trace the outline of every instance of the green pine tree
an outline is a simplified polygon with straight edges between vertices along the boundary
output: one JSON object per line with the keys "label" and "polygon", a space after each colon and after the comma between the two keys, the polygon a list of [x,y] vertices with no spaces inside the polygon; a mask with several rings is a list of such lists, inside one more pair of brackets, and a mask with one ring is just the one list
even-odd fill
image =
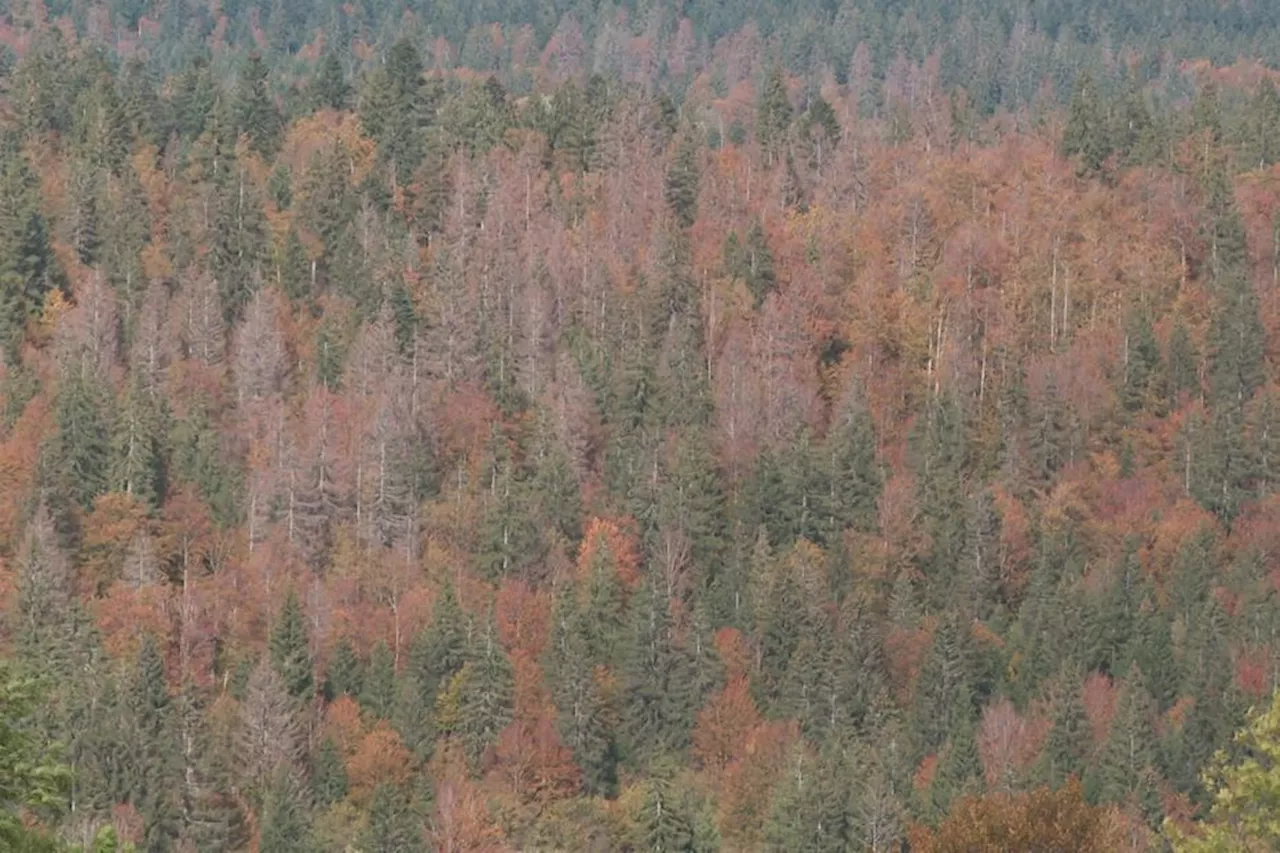
{"label": "green pine tree", "polygon": [[1184,323],[1177,320],[1170,337],[1166,362],[1167,378],[1167,388],[1175,401],[1185,393],[1197,397],[1200,387],[1199,369],[1200,356]]}
{"label": "green pine tree", "polygon": [[324,737],[312,758],[310,780],[317,803],[322,806],[328,806],[340,801],[348,794],[348,779],[342,755],[332,737]]}
{"label": "green pine tree", "polygon": [[269,645],[271,661],[290,696],[304,702],[309,701],[315,691],[314,664],[311,654],[308,628],[296,592],[291,590],[285,600],[272,631]]}
{"label": "green pine tree", "polygon": [[244,134],[257,152],[265,156],[273,154],[278,144],[282,126],[281,118],[268,89],[268,69],[260,54],[253,51],[241,66],[234,95],[233,116],[237,135]]}
{"label": "green pine tree", "polygon": [[692,134],[686,134],[681,140],[676,148],[675,155],[666,176],[665,199],[679,226],[683,228],[690,228],[696,220],[699,178],[698,151],[696,140]]}
{"label": "green pine tree", "polygon": [[309,99],[313,109],[331,109],[340,111],[346,109],[351,95],[351,86],[347,83],[341,60],[336,51],[329,49],[324,52],[315,70],[308,88]]}
{"label": "green pine tree", "polygon": [[1064,129],[1061,150],[1065,157],[1079,157],[1080,173],[1085,176],[1096,176],[1100,173],[1105,162],[1112,152],[1106,109],[1102,96],[1089,73],[1085,72],[1078,78],[1074,94],[1069,108],[1068,120]]}
{"label": "green pine tree", "polygon": [[68,497],[85,510],[91,509],[95,498],[107,490],[111,454],[108,440],[110,419],[108,390],[87,364],[79,360],[64,367],[55,402],[55,414],[59,432],[52,439],[52,460],[61,489],[65,489]]}
{"label": "green pine tree", "polygon": [[23,154],[12,141],[0,140],[0,340],[6,351],[6,362],[13,363],[28,320],[42,309],[46,293],[57,284],[57,269],[51,246],[48,226],[41,212],[38,197],[38,179],[29,167]]}
{"label": "green pine tree", "polygon": [[264,798],[261,821],[261,835],[258,847],[260,853],[310,853],[313,849],[311,834],[311,821],[303,790],[296,777],[284,767],[274,774]]}
{"label": "green pine tree", "polygon": [[396,697],[396,674],[393,654],[385,641],[380,640],[373,648],[368,666],[364,673],[362,688],[359,694],[359,700],[362,708],[378,719],[389,719],[394,708]]}
{"label": "green pine tree", "polygon": [[343,695],[355,697],[361,695],[364,677],[363,667],[348,638],[344,636],[339,639],[326,673],[325,693],[328,698],[333,699]]}
{"label": "green pine tree", "polygon": [[766,74],[758,101],[756,119],[756,136],[770,166],[778,160],[786,141],[794,112],[790,101],[786,82],[781,64],[775,62]]}
{"label": "green pine tree", "polygon": [[513,716],[514,684],[511,663],[498,641],[493,623],[489,620],[469,651],[458,701],[460,721],[459,730],[464,748],[471,763],[478,762],[484,751],[493,743]]}
{"label": "green pine tree", "polygon": [[368,822],[361,836],[361,850],[367,853],[414,853],[423,849],[422,834],[410,808],[408,797],[393,785],[383,782],[375,788],[373,798],[369,808]]}

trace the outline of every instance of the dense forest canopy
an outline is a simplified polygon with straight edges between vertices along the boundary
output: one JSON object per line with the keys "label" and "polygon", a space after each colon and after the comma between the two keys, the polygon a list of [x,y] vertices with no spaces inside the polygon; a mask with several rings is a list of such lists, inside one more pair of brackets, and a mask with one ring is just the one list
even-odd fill
{"label": "dense forest canopy", "polygon": [[1269,3],[813,2],[307,4],[6,2],[0,5],[0,841],[15,850],[218,851],[774,850],[778,851],[1272,849],[1277,839],[1256,806],[1278,796],[1280,650],[1280,70],[1280,13]]}

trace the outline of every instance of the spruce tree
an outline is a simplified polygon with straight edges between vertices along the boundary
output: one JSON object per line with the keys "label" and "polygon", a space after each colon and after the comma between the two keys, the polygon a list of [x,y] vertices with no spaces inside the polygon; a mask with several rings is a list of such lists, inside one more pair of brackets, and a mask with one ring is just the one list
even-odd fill
{"label": "spruce tree", "polygon": [[832,533],[836,534],[848,526],[867,533],[874,530],[877,522],[879,498],[882,490],[883,478],[877,458],[877,438],[875,426],[860,390],[855,387],[829,430],[821,449],[830,484],[830,505],[834,523]]}
{"label": "spruce tree", "polygon": [[339,640],[327,669],[325,685],[325,694],[331,700],[344,695],[356,697],[361,694],[364,674],[362,665],[347,637],[343,636]]}
{"label": "spruce tree", "polygon": [[1208,339],[1210,387],[1215,406],[1239,410],[1262,383],[1264,378],[1263,354],[1266,335],[1259,316],[1258,296],[1249,275],[1249,265],[1244,228],[1224,166],[1218,163],[1211,170],[1208,180],[1211,252],[1214,304]]}
{"label": "spruce tree", "polygon": [[158,508],[163,502],[166,490],[167,464],[164,441],[168,428],[168,416],[162,397],[144,388],[141,372],[135,370],[132,376],[115,423],[111,439],[111,455],[108,478],[111,489],[135,497],[150,508]]}
{"label": "spruce tree", "polygon": [[38,201],[38,181],[15,142],[9,139],[0,139],[0,342],[5,349],[7,363],[13,363],[28,320],[41,310],[47,293],[56,283],[56,265],[50,242],[49,230]]}
{"label": "spruce tree", "polygon": [[1250,104],[1245,124],[1247,134],[1242,146],[1246,167],[1262,169],[1280,163],[1280,95],[1273,81],[1269,77],[1262,80]]}
{"label": "spruce tree", "polygon": [[396,698],[396,677],[393,654],[385,641],[380,640],[373,648],[368,666],[364,673],[363,683],[359,695],[359,700],[363,709],[378,719],[390,719]]}
{"label": "spruce tree", "polygon": [[769,165],[773,165],[779,157],[786,142],[794,112],[790,102],[783,70],[780,64],[775,62],[766,74],[757,106],[756,121],[756,135]]}
{"label": "spruce tree", "polygon": [[304,794],[298,781],[288,769],[281,768],[274,775],[264,799],[261,822],[261,835],[258,847],[260,853],[309,853],[314,850],[311,837],[311,822]]}
{"label": "spruce tree", "polygon": [[332,737],[325,737],[312,755],[310,778],[317,804],[324,806],[331,805],[342,800],[348,793],[348,779],[342,755]]}
{"label": "spruce tree", "polygon": [[403,792],[391,784],[383,782],[376,787],[369,809],[368,822],[361,836],[361,850],[367,853],[415,853],[423,849],[423,839],[412,813],[408,799]]}
{"label": "spruce tree", "polygon": [[309,99],[313,109],[331,109],[340,111],[346,109],[350,96],[350,87],[346,80],[341,61],[336,51],[330,49],[325,51],[317,65],[308,89]]}
{"label": "spruce tree", "polygon": [[174,726],[174,711],[165,681],[164,663],[154,637],[148,633],[143,639],[139,652],[128,706],[133,725],[133,780],[128,798],[143,818],[144,851],[170,850],[179,830],[179,804],[176,799],[177,787],[176,759],[181,749]]}
{"label": "spruce tree", "polygon": [[1111,153],[1111,143],[1105,107],[1102,97],[1089,73],[1085,72],[1079,78],[1070,104],[1067,123],[1064,129],[1061,150],[1065,157],[1079,157],[1080,173],[1085,176],[1094,176],[1100,173],[1105,162]]}
{"label": "spruce tree", "polygon": [[551,642],[545,667],[551,687],[552,698],[559,712],[559,729],[566,746],[573,750],[574,760],[582,770],[584,791],[590,795],[609,797],[616,795],[618,782],[617,773],[618,752],[615,732],[616,724],[613,711],[598,678],[597,664],[592,653],[588,620],[577,602],[577,591],[572,584],[566,584],[558,596],[553,618]]}
{"label": "spruce tree", "polygon": [[246,135],[254,149],[260,154],[266,156],[273,154],[278,143],[281,127],[281,119],[268,89],[268,69],[260,54],[254,51],[246,59],[240,69],[234,96],[233,110],[236,133]]}
{"label": "spruce tree", "polygon": [[636,592],[632,608],[632,626],[621,679],[623,686],[624,727],[629,757],[635,766],[643,766],[652,760],[678,752],[688,745],[695,711],[688,693],[691,664],[686,648],[674,636],[669,602],[653,582]]}
{"label": "spruce tree", "polygon": [[1071,776],[1081,776],[1085,769],[1085,763],[1088,757],[1090,732],[1082,695],[1082,672],[1078,666],[1068,663],[1061,668],[1052,685],[1051,723],[1041,760],[1041,778],[1050,786],[1059,787]]}
{"label": "spruce tree", "polygon": [[452,583],[446,582],[434,606],[431,622],[413,642],[410,652],[409,668],[422,690],[422,703],[428,707],[434,706],[437,694],[445,684],[466,663],[466,620],[457,599]]}
{"label": "spruce tree", "polygon": [[1163,373],[1159,348],[1152,326],[1149,311],[1143,306],[1131,312],[1125,335],[1124,368],[1121,392],[1122,404],[1127,411],[1132,412],[1149,409],[1164,398],[1162,383]]}
{"label": "spruce tree", "polygon": [[971,723],[973,716],[973,693],[969,687],[973,678],[974,663],[967,627],[950,613],[938,625],[933,644],[922,664],[912,697],[912,728],[918,740],[917,753],[922,756],[939,750],[950,735],[960,727]]}
{"label": "spruce tree", "polygon": [[499,734],[511,719],[513,711],[514,685],[511,663],[498,641],[493,623],[489,620],[469,651],[458,701],[459,731],[466,754],[473,764],[478,762],[485,749],[495,742]]}
{"label": "spruce tree", "polygon": [[667,173],[665,188],[665,199],[675,218],[678,225],[683,228],[690,228],[696,219],[698,194],[699,172],[697,159],[698,151],[695,137],[688,133],[678,144],[673,161]]}
{"label": "spruce tree", "polygon": [[55,413],[58,431],[52,442],[52,459],[60,489],[65,489],[68,497],[85,510],[91,509],[95,498],[107,490],[110,459],[110,447],[108,441],[110,417],[108,391],[90,366],[78,359],[64,366],[55,402]]}
{"label": "spruce tree", "polygon": [[1196,397],[1200,387],[1199,370],[1200,357],[1184,322],[1177,320],[1170,337],[1166,362],[1168,391],[1176,401],[1185,393]]}
{"label": "spruce tree", "polygon": [[289,695],[303,702],[309,701],[314,693],[314,665],[310,650],[310,642],[306,622],[296,592],[291,590],[285,600],[272,631],[269,644],[271,661]]}
{"label": "spruce tree", "polygon": [[1134,663],[1124,680],[1113,719],[1094,772],[1093,786],[1099,801],[1135,806],[1150,820],[1159,814],[1160,806],[1156,775],[1157,745],[1154,727],[1156,714],[1155,703],[1147,689],[1141,670]]}

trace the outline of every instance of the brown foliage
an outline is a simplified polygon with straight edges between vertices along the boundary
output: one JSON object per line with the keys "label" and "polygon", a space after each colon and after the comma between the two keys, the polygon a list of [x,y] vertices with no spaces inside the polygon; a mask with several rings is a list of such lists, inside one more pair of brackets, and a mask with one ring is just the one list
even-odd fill
{"label": "brown foliage", "polygon": [[950,814],[935,833],[918,831],[912,841],[912,849],[925,853],[1110,853],[1118,848],[1108,814],[1103,808],[1088,805],[1084,800],[1079,781],[1073,780],[1057,791],[1041,788],[1029,793],[1012,795],[996,794],[983,797],[967,797],[954,804]]}
{"label": "brown foliage", "polygon": [[761,717],[750,694],[749,684],[745,677],[738,674],[720,692],[712,696],[700,713],[692,736],[694,755],[702,766],[718,776],[734,761],[738,759],[747,747],[749,736],[760,725]]}
{"label": "brown foliage", "polygon": [[380,723],[365,736],[347,763],[352,795],[359,800],[367,799],[379,784],[388,783],[399,786],[407,782],[412,771],[413,757],[401,742],[398,733],[385,723]]}

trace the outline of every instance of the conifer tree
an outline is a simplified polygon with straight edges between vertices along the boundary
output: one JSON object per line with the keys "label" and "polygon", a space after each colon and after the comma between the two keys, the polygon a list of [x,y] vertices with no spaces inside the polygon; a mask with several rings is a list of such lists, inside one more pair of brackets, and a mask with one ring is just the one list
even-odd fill
{"label": "conifer tree", "polygon": [[145,389],[140,372],[135,370],[125,394],[111,438],[111,456],[108,481],[111,489],[135,497],[148,506],[156,508],[164,501],[166,488],[166,459],[164,439],[168,431],[168,419],[163,398]]}
{"label": "conifer tree", "polygon": [[1157,756],[1154,726],[1156,710],[1141,671],[1135,663],[1130,668],[1122,686],[1117,708],[1095,769],[1092,786],[1101,802],[1135,805],[1149,819],[1158,814],[1160,808],[1155,770]]}
{"label": "conifer tree", "polygon": [[921,756],[939,750],[953,731],[973,721],[973,693],[970,688],[974,667],[967,627],[960,624],[952,614],[948,614],[938,626],[933,643],[921,667],[912,698],[912,728],[918,739],[917,751]]}
{"label": "conifer tree", "polygon": [[332,737],[325,737],[313,755],[310,774],[311,784],[317,803],[322,806],[331,805],[342,800],[348,792],[348,779],[342,756]]}
{"label": "conifer tree", "polygon": [[253,51],[241,66],[234,95],[234,119],[237,134],[246,135],[255,150],[266,157],[273,154],[278,143],[281,127],[281,118],[268,90],[268,69],[260,54]]}
{"label": "conifer tree", "polygon": [[174,725],[174,712],[165,681],[164,664],[154,637],[148,633],[143,639],[139,652],[128,707],[133,725],[133,781],[128,798],[143,817],[144,851],[169,850],[178,833],[179,804],[174,797],[178,790],[175,759],[181,752]]}
{"label": "conifer tree", "polygon": [[756,135],[769,164],[773,165],[778,160],[786,141],[793,115],[793,109],[788,95],[786,83],[781,65],[775,62],[767,72],[763,84],[757,106],[756,123]]}
{"label": "conifer tree", "polygon": [[446,582],[433,609],[431,622],[413,642],[410,652],[409,668],[422,690],[422,703],[428,707],[434,706],[437,694],[447,681],[459,671],[466,661],[467,637],[466,621],[451,582]]}
{"label": "conifer tree", "polygon": [[552,690],[552,697],[559,712],[559,729],[566,746],[573,750],[574,759],[583,772],[583,790],[591,795],[609,797],[616,795],[618,753],[615,733],[616,723],[612,709],[598,679],[598,671],[590,645],[589,625],[577,601],[577,592],[573,585],[566,585],[560,592],[553,617],[552,634],[546,669]]}
{"label": "conifer tree", "polygon": [[328,698],[334,699],[344,695],[355,697],[361,695],[364,675],[362,665],[347,637],[343,636],[339,639],[326,673],[325,693]]}
{"label": "conifer tree", "polygon": [[1125,335],[1124,368],[1121,396],[1125,409],[1131,412],[1147,409],[1164,398],[1161,382],[1163,375],[1160,352],[1151,324],[1149,312],[1144,306],[1131,312]]}
{"label": "conifer tree", "polygon": [[379,719],[390,719],[396,698],[396,677],[393,654],[385,641],[380,640],[373,648],[368,666],[364,673],[359,698],[362,708]]}
{"label": "conifer tree", "polygon": [[373,798],[369,808],[368,824],[361,836],[361,849],[370,853],[414,853],[424,848],[420,830],[415,823],[408,800],[404,793],[391,784],[383,782],[375,788]]}
{"label": "conifer tree", "polygon": [[650,773],[636,823],[637,837],[634,842],[636,849],[658,853],[712,853],[720,848],[718,835],[703,807],[698,802],[687,784],[675,778],[671,768],[661,767]]}
{"label": "conifer tree", "polygon": [[310,819],[303,792],[296,778],[289,770],[282,768],[275,773],[265,796],[262,810],[261,835],[258,847],[261,853],[308,853],[313,850]]}
{"label": "conifer tree", "polygon": [[498,642],[492,621],[488,621],[469,651],[458,701],[459,721],[459,732],[468,757],[473,764],[478,762],[485,749],[493,743],[512,717],[514,681],[510,661]]}
{"label": "conifer tree", "polygon": [[1215,299],[1208,340],[1210,385],[1215,405],[1238,411],[1263,382],[1263,349],[1265,334],[1259,316],[1258,296],[1249,275],[1249,267],[1244,229],[1224,166],[1219,164],[1211,169],[1208,181],[1212,273]]}
{"label": "conifer tree", "polygon": [[1048,784],[1055,787],[1060,786],[1071,776],[1080,777],[1084,772],[1089,751],[1089,739],[1091,735],[1082,696],[1080,667],[1069,663],[1061,668],[1052,685],[1051,723],[1041,760],[1041,776]]}
{"label": "conifer tree", "polygon": [[12,364],[28,320],[42,308],[46,293],[56,284],[56,268],[46,221],[40,210],[37,197],[37,180],[15,140],[0,138],[0,336],[6,352],[6,361]]}
{"label": "conifer tree", "polygon": [[1170,336],[1166,361],[1167,377],[1167,385],[1169,392],[1176,401],[1184,392],[1193,396],[1197,395],[1200,387],[1199,370],[1200,357],[1184,323],[1178,320],[1175,324]]}
{"label": "conifer tree", "polygon": [[1249,111],[1245,121],[1247,135],[1242,146],[1246,166],[1250,168],[1266,168],[1280,162],[1280,94],[1271,78],[1265,78],[1260,84],[1249,106]]}
{"label": "conifer tree", "polygon": [[679,226],[687,229],[696,221],[699,178],[696,141],[692,134],[687,134],[679,142],[671,165],[667,172],[665,188],[665,199]]}
{"label": "conifer tree", "polygon": [[309,701],[314,691],[314,665],[311,654],[307,625],[296,592],[291,590],[283,604],[270,638],[270,655],[272,663],[282,680],[285,689],[289,695],[303,702]]}
{"label": "conifer tree", "polygon": [[1094,176],[1100,173],[1105,162],[1111,153],[1111,142],[1105,107],[1102,97],[1089,73],[1085,72],[1079,78],[1070,104],[1068,120],[1063,133],[1062,152],[1065,157],[1079,157],[1080,171],[1083,176]]}
{"label": "conifer tree", "polygon": [[688,744],[696,707],[692,705],[688,692],[691,661],[684,646],[673,635],[669,601],[651,581],[636,593],[632,608],[632,628],[622,673],[624,725],[628,747],[628,756],[636,766],[643,766],[652,760],[683,750]]}
{"label": "conifer tree", "polygon": [[848,526],[864,532],[874,530],[877,522],[878,504],[884,480],[877,459],[877,437],[875,427],[860,390],[854,388],[835,422],[831,426],[821,449],[830,482],[830,504],[834,522],[833,536]]}
{"label": "conifer tree", "polygon": [[108,442],[110,415],[106,390],[90,368],[76,360],[64,368],[56,399],[57,434],[52,443],[52,461],[60,489],[65,489],[67,496],[83,509],[90,509],[95,498],[107,490],[110,458],[110,447]]}
{"label": "conifer tree", "polygon": [[342,110],[346,108],[350,97],[350,87],[346,80],[341,61],[336,51],[329,49],[324,52],[317,66],[308,89],[312,109],[325,109]]}

